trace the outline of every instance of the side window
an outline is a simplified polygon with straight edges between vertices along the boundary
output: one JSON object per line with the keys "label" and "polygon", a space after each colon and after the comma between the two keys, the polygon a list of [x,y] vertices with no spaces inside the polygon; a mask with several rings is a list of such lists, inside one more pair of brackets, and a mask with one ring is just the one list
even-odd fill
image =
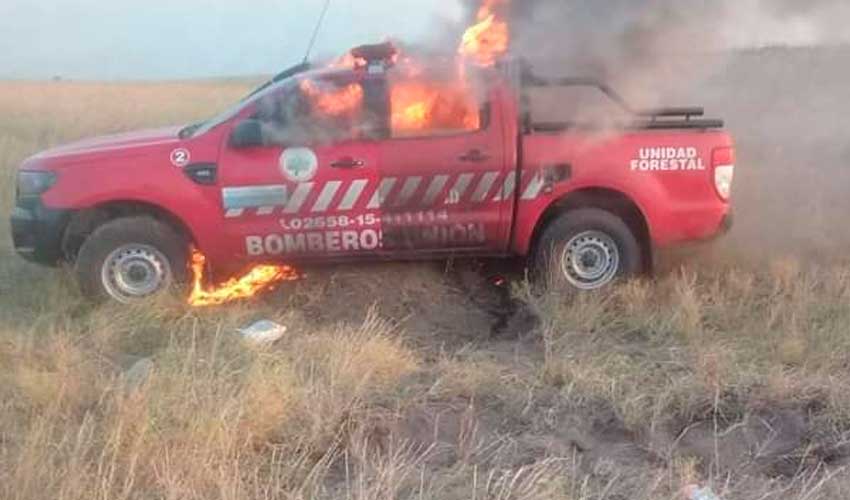
{"label": "side window", "polygon": [[472,88],[455,82],[426,81],[400,78],[390,80],[390,119],[391,137],[396,138],[416,138],[458,135],[487,129],[490,119],[490,107],[483,95]]}
{"label": "side window", "polygon": [[263,123],[263,131],[267,143],[279,145],[316,145],[370,138],[370,129],[375,122],[367,111],[364,105],[364,93],[361,84],[355,81],[339,81],[328,79],[313,79],[305,78],[294,83],[279,93],[266,97],[259,103],[255,117]]}

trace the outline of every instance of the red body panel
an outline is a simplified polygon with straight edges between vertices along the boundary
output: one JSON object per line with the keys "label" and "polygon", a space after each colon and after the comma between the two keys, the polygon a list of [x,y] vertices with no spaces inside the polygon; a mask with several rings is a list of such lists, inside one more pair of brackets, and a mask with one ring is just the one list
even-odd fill
{"label": "red body panel", "polygon": [[[570,164],[572,176],[568,181],[554,184],[550,191],[533,200],[520,199],[513,248],[516,253],[526,255],[536,225],[547,208],[572,193],[587,189],[606,189],[623,194],[637,205],[646,219],[654,246],[664,246],[689,241],[706,239],[718,233],[731,207],[716,194],[711,158],[713,149],[732,146],[731,138],[723,132],[668,131],[637,131],[628,133],[599,135],[591,134],[535,135],[524,137],[523,142],[526,187],[547,165]],[[654,161],[640,156],[651,156],[658,148],[691,151],[696,153],[693,164],[687,158],[685,167],[695,170],[671,170],[673,161],[679,162],[684,160],[668,159],[665,171],[660,159],[643,170],[640,163],[635,166],[633,162]]]}
{"label": "red body panel", "polygon": [[[115,202],[143,202],[171,213],[187,227],[197,245],[214,264],[227,266],[252,260],[336,260],[352,257],[422,257],[452,253],[527,255],[541,219],[550,207],[576,192],[592,188],[616,191],[634,202],[645,217],[653,244],[658,247],[717,235],[730,207],[715,190],[712,151],[733,145],[728,134],[718,131],[682,130],[638,130],[604,134],[579,131],[519,136],[518,108],[512,90],[505,86],[491,91],[488,126],[482,131],[453,136],[375,141],[350,141],[310,148],[261,147],[235,150],[227,141],[235,125],[255,111],[251,100],[219,125],[192,138],[179,139],[177,129],[141,132],[82,142],[46,152],[27,161],[21,169],[48,169],[58,173],[58,183],[42,197],[46,207],[77,211]],[[185,174],[184,167],[199,164],[217,164],[218,181],[212,185],[197,184]],[[569,175],[551,180],[552,169]]]}
{"label": "red body panel", "polygon": [[[515,166],[509,152],[515,149],[512,138],[504,136],[503,123],[515,117],[505,115],[505,110],[499,106],[491,110],[487,127],[480,131],[442,137],[392,139],[379,142],[381,157],[380,175],[382,179],[406,179],[395,183],[395,189],[389,196],[394,202],[385,207],[383,214],[389,224],[383,228],[385,235],[402,237],[389,250],[400,257],[413,256],[421,252],[436,254],[464,252],[503,253],[507,251],[513,198],[496,199],[498,190],[507,178],[515,174]],[[438,237],[432,241],[422,236],[431,227],[445,228],[449,233],[448,238]],[[416,183],[418,187],[407,195],[401,193],[406,182]],[[427,214],[436,213],[438,220],[435,224]],[[480,154],[478,159],[469,157],[476,152]]]}

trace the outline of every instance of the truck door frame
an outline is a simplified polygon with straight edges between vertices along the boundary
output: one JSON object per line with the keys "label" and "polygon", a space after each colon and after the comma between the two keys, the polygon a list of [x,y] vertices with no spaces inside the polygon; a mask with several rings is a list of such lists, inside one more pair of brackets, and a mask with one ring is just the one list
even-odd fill
{"label": "truck door frame", "polygon": [[[385,131],[384,139],[379,143],[380,157],[379,177],[388,189],[386,203],[383,213],[384,251],[388,256],[404,258],[415,257],[439,258],[468,254],[505,255],[509,250],[517,178],[515,138],[505,139],[506,112],[500,104],[503,97],[498,87],[489,90],[481,107],[482,117],[487,123],[479,130],[442,135],[436,134],[411,137],[394,137],[392,129],[392,78],[384,76],[380,84],[386,108],[382,120]],[[410,227],[414,235],[393,233],[393,225]],[[480,245],[472,245],[472,236],[480,226],[483,239]],[[438,244],[418,245],[430,234],[437,234]],[[429,164],[428,158],[439,157],[435,164]],[[464,235],[470,239],[463,245]],[[405,241],[392,241],[401,237]]]}
{"label": "truck door frame", "polygon": [[[377,185],[377,175],[380,159],[377,153],[377,141],[371,138],[358,138],[335,141],[329,144],[271,145],[241,150],[230,148],[228,139],[233,128],[241,121],[256,115],[257,102],[249,105],[228,123],[219,154],[219,183],[221,190],[221,224],[229,252],[237,259],[247,261],[284,261],[292,263],[319,261],[346,261],[380,256],[380,221],[361,216]],[[316,162],[314,175],[301,181],[287,177],[282,164],[285,152],[292,149],[309,150]],[[290,239],[300,248],[306,244],[305,251],[294,254],[288,251]],[[358,251],[351,251],[350,241],[352,232],[358,232]],[[367,230],[370,236],[369,245],[361,244]],[[363,79],[355,75],[351,82],[363,85]],[[324,237],[320,249],[317,235]],[[263,240],[262,249],[258,246],[258,238]],[[236,200],[241,195],[244,201]]]}

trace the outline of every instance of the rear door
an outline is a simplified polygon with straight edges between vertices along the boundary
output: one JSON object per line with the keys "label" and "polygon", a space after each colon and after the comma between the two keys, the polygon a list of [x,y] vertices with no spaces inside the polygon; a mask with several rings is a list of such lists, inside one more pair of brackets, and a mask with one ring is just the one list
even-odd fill
{"label": "rear door", "polygon": [[380,143],[380,189],[386,194],[380,201],[384,250],[395,257],[422,254],[484,253],[500,253],[506,251],[509,211],[516,173],[507,166],[500,111],[488,98],[480,99],[463,89],[435,82],[416,82],[389,79],[390,137]]}
{"label": "rear door", "polygon": [[222,190],[222,228],[228,235],[228,241],[239,242],[233,248],[234,257],[255,260],[337,260],[373,254],[379,251],[381,242],[380,216],[368,208],[371,194],[378,186],[378,152],[376,143],[369,137],[362,101],[362,89],[358,81],[323,81],[304,80],[309,83],[294,84],[263,99],[249,118],[262,122],[266,145],[238,149],[227,143],[223,145],[219,168]]}

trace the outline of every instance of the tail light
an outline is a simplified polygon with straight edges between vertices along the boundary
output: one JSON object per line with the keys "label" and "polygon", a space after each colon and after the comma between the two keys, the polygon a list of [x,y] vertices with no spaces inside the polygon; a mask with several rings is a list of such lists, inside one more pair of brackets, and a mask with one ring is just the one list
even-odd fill
{"label": "tail light", "polygon": [[717,193],[723,201],[728,201],[731,196],[734,178],[735,164],[735,148],[727,147],[715,149],[712,154],[712,167],[714,174],[714,182]]}

